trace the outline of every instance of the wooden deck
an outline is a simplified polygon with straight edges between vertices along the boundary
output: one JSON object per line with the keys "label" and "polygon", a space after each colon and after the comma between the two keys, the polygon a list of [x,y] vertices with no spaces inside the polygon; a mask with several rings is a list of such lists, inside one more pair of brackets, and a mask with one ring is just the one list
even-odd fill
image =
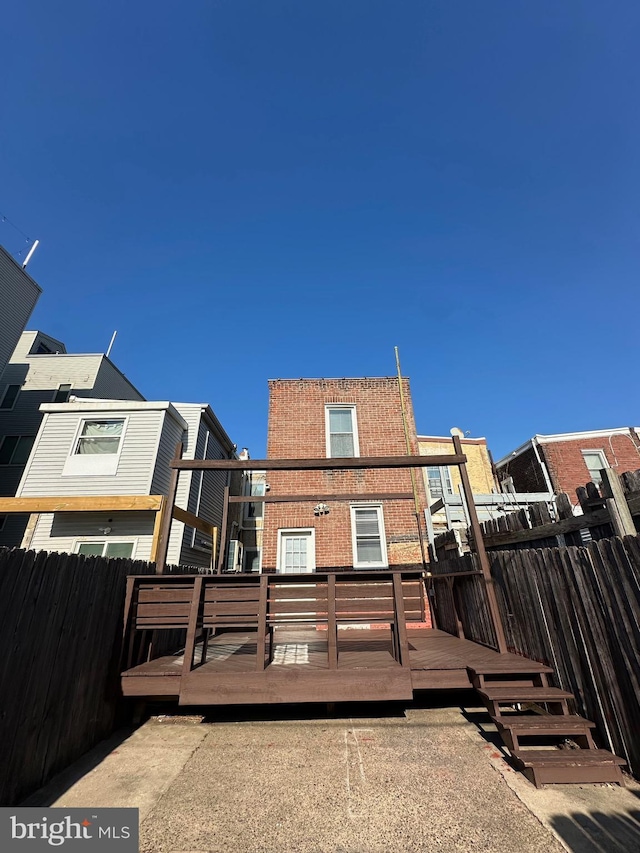
{"label": "wooden deck", "polygon": [[125,696],[171,699],[185,705],[249,704],[303,702],[410,700],[415,690],[469,689],[473,686],[467,668],[490,668],[507,673],[532,671],[532,661],[510,654],[501,655],[493,650],[435,629],[408,630],[409,666],[404,668],[393,657],[391,630],[370,629],[340,630],[338,634],[338,667],[330,669],[326,631],[310,628],[275,630],[271,659],[262,671],[256,671],[258,632],[252,631],[223,633],[208,640],[204,662],[202,658],[203,643],[197,643],[193,670],[184,672],[184,650],[140,664],[123,672],[122,687]]}

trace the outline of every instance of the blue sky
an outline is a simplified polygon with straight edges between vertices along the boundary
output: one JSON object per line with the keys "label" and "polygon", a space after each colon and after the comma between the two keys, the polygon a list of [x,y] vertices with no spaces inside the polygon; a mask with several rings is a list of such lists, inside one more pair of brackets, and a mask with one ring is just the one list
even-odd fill
{"label": "blue sky", "polygon": [[[70,351],[104,351],[115,328],[119,331],[112,358],[148,398],[210,402],[233,440],[259,457],[265,453],[268,378],[393,375],[394,346],[399,345],[404,373],[410,376],[419,432],[445,435],[453,425],[487,437],[496,459],[534,434],[639,424],[637,400],[640,155],[639,70],[640,4],[635,0],[606,4],[592,0],[400,0],[190,0],[186,3],[154,1],[21,0],[4,8],[0,142],[0,211],[40,245],[28,269],[45,290],[30,324],[64,340]],[[24,238],[6,223],[0,225],[0,242],[12,253],[24,248]]]}

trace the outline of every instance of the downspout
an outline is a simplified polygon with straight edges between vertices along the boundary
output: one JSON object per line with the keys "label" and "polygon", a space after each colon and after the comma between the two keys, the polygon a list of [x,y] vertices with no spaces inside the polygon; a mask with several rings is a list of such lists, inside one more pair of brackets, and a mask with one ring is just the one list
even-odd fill
{"label": "downspout", "polygon": [[537,435],[535,435],[531,440],[533,449],[537,460],[542,470],[546,484],[548,493],[554,494],[554,490],[550,479],[546,463],[542,461],[538,448],[539,444],[537,440]]}

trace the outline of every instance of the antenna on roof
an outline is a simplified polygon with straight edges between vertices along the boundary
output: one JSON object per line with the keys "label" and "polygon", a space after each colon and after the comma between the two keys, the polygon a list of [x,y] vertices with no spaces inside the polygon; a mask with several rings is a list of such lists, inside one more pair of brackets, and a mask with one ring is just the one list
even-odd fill
{"label": "antenna on roof", "polygon": [[111,338],[111,340],[106,352],[106,356],[109,357],[112,348],[116,337],[117,335],[117,329],[113,334]]}
{"label": "antenna on roof", "polygon": [[36,239],[28,253],[22,265],[23,270],[27,265],[32,256],[36,249],[39,244],[39,240]]}

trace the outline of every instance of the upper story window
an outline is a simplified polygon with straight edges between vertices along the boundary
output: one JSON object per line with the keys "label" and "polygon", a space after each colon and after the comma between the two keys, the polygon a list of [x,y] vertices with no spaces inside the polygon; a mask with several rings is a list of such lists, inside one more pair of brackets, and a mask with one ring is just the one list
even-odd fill
{"label": "upper story window", "polygon": [[429,493],[431,498],[436,500],[441,498],[445,495],[452,495],[453,491],[450,474],[448,466],[426,466]]}
{"label": "upper story window", "polygon": [[[257,502],[245,504],[245,512],[246,518],[262,518],[264,511],[264,502]],[[262,481],[252,481],[246,485],[248,489],[247,494],[253,496],[265,496],[265,483]]]}
{"label": "upper story window", "polygon": [[582,455],[589,473],[589,477],[594,484],[599,487],[602,481],[601,469],[610,467],[608,463],[605,455],[602,450],[582,450]]}
{"label": "upper story window", "polygon": [[332,458],[357,457],[359,453],[356,413],[356,406],[335,404],[325,406],[326,446],[327,457]]}
{"label": "upper story window", "polygon": [[5,436],[0,442],[0,465],[25,465],[29,457],[35,438],[34,436]]}
{"label": "upper story window", "polygon": [[74,453],[82,455],[109,454],[114,454],[118,453],[124,425],[124,420],[106,420],[104,421],[85,421],[82,426],[75,449]]}
{"label": "upper story window", "polygon": [[21,388],[21,385],[17,384],[11,384],[6,387],[0,403],[0,409],[13,409]]}
{"label": "upper story window", "polygon": [[68,402],[72,386],[69,384],[61,384],[55,393],[53,401],[55,403],[64,403]]}
{"label": "upper story window", "polygon": [[86,476],[113,475],[117,473],[126,427],[127,419],[87,419],[81,419],[62,472],[62,476]]}

